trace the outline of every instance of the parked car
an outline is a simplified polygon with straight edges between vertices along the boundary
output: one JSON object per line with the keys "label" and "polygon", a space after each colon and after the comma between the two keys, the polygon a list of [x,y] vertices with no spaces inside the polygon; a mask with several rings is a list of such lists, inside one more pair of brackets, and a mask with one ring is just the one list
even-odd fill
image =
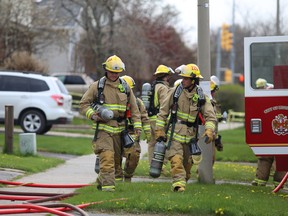
{"label": "parked car", "polygon": [[29,73],[17,72],[8,72],[0,71],[0,123],[4,123],[5,113],[5,105],[12,105],[14,108],[14,119],[15,125],[20,125],[23,131],[32,133],[43,134],[47,132],[52,128],[53,124],[65,124],[69,123],[73,120],[72,103],[72,97],[59,79],[55,77]]}
{"label": "parked car", "polygon": [[75,74],[77,73],[57,73],[51,75],[54,76],[60,79],[63,83],[71,95],[75,95],[75,93],[78,94],[83,95],[89,87],[94,81],[92,78],[87,75],[83,73]]}

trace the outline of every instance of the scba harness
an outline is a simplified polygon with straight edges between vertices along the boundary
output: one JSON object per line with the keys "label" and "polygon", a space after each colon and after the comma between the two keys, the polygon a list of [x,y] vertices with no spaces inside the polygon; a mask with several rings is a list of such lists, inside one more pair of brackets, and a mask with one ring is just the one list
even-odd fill
{"label": "scba harness", "polygon": [[159,114],[159,107],[155,107],[154,98],[155,100],[155,88],[157,84],[162,84],[164,85],[163,81],[157,81],[157,80],[153,82],[151,88],[151,94],[149,98],[149,106],[147,110],[149,118],[150,117],[156,115],[157,115],[158,112]]}
{"label": "scba harness", "polygon": [[[183,86],[181,82],[176,88],[173,95],[173,103],[171,107],[170,117],[166,130],[166,134],[167,134],[171,124],[171,129],[170,136],[168,142],[167,148],[169,149],[171,145],[172,140],[175,128],[175,125],[177,121],[177,120],[178,100],[183,91]],[[196,85],[196,92],[197,92],[193,97],[193,101],[197,101],[197,113],[196,117],[195,122],[190,122],[180,121],[181,124],[185,124],[189,127],[194,127],[196,128],[196,132],[198,133],[198,126],[203,123],[198,120],[201,119],[200,115],[200,111],[201,107],[206,103],[205,95],[202,88],[200,86]],[[197,138],[197,134],[196,135],[196,140]]]}
{"label": "scba harness", "polygon": [[[106,78],[107,77],[103,77],[99,80],[98,85],[98,94],[94,103],[99,103],[97,104],[103,105],[105,101],[104,95],[103,92],[105,86]],[[120,84],[124,86],[124,91],[127,95],[128,100],[129,102],[130,92],[130,87],[129,89],[127,82],[126,84],[125,80],[120,77],[119,76]]]}
{"label": "scba harness", "polygon": [[[119,77],[121,87],[119,86],[120,93],[121,92],[125,92],[127,95],[127,99],[125,116],[123,117],[119,117],[115,119],[112,117],[114,116],[113,113],[112,111],[106,108],[102,105],[105,103],[105,98],[103,93],[105,85],[106,79],[106,77],[103,77],[99,80],[97,90],[98,88],[98,93],[95,100],[91,105],[92,109],[96,111],[97,113],[101,108],[105,108],[101,110],[105,110],[105,109],[111,112],[112,112],[112,116],[111,116],[110,120],[113,119],[117,121],[118,122],[120,122],[124,120],[126,121],[125,123],[126,126],[127,124],[127,113],[130,112],[129,107],[130,89],[124,79],[123,79]],[[99,125],[99,122],[97,122],[96,125],[96,127],[94,139],[95,141],[97,138],[98,129]]]}

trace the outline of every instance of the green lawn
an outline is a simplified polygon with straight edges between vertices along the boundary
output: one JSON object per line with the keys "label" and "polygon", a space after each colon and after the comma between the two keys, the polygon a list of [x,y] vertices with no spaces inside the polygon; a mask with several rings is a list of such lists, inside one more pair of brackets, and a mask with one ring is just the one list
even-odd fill
{"label": "green lawn", "polygon": [[[84,187],[78,190],[79,194],[64,201],[73,204],[100,202],[100,204],[92,204],[84,210],[91,212],[116,212],[125,215],[125,213],[137,214],[186,215],[252,215],[288,215],[287,194],[280,191],[276,194],[271,193],[273,187],[253,187],[249,185],[255,175],[256,164],[247,162],[256,162],[256,158],[248,145],[245,144],[245,132],[243,127],[235,130],[220,131],[223,138],[224,152],[217,152],[217,160],[213,168],[213,173],[217,184],[208,185],[197,183],[197,166],[193,166],[191,180],[188,184],[185,193],[179,194],[171,191],[171,177],[159,177],[167,180],[160,183],[156,180],[147,182],[120,183],[116,184],[116,193],[106,193],[96,190],[95,186]],[[0,153],[0,167],[5,168],[13,168],[25,171],[27,174],[32,173],[39,172],[64,162],[63,160],[38,156],[21,156],[19,153],[19,139],[18,134],[14,134],[14,154],[10,155]],[[81,155],[92,153],[91,144],[91,138],[73,138],[42,135],[37,135],[37,150],[69,154]],[[136,177],[143,176],[147,178],[149,171],[147,160],[141,160],[135,174]],[[4,133],[0,134],[0,147],[4,147]],[[229,183],[241,182],[241,184],[226,184]],[[271,178],[269,185],[272,185]]]}
{"label": "green lawn", "polygon": [[130,213],[135,215],[144,213],[150,215],[154,214],[167,215],[198,215],[205,216],[214,215],[257,216],[288,215],[288,195],[284,193],[279,193],[275,194],[271,193],[272,188],[268,187],[256,187],[244,185],[232,184],[210,184],[188,183],[185,193],[177,193],[170,191],[171,183],[163,182],[135,182],[131,183],[118,183],[116,186],[116,192],[110,193],[98,191],[94,185],[76,190],[80,194],[65,201],[73,204],[86,203],[92,204],[84,210],[91,212],[102,212],[125,214]]}

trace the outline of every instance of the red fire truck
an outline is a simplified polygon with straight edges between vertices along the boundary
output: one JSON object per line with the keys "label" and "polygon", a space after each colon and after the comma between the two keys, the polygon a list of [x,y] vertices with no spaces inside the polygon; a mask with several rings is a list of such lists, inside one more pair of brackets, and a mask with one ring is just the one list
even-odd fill
{"label": "red fire truck", "polygon": [[[244,39],[244,52],[245,74],[245,108],[246,142],[251,148],[256,156],[260,156],[271,155],[275,156],[276,162],[276,169],[280,171],[288,171],[288,36],[267,36],[265,37],[249,37]],[[256,87],[256,81],[260,78],[266,81],[266,88],[260,89]],[[287,181],[287,173],[284,180]]]}

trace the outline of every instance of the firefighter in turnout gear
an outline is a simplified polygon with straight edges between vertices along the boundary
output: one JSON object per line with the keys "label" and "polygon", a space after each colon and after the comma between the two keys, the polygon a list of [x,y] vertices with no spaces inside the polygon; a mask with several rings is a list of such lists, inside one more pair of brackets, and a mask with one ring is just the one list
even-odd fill
{"label": "firefighter in turnout gear", "polygon": [[[123,153],[123,157],[127,158],[126,159],[124,167],[124,170],[122,170],[122,164],[117,164],[117,167],[115,167],[115,177],[116,181],[122,181],[124,176],[125,183],[126,182],[131,182],[131,178],[133,177],[134,172],[137,168],[140,157],[141,149],[140,145],[139,140],[140,137],[136,137],[134,133],[134,127],[132,123],[132,119],[130,118],[128,119],[129,123],[128,129],[132,136],[135,142],[133,146],[130,148],[125,148]],[[136,99],[137,103],[141,116],[142,128],[144,131],[147,140],[151,140],[151,130],[149,117],[145,107],[141,99],[137,97]],[[129,76],[125,75],[121,77],[130,87],[132,90],[135,86],[135,82],[133,78]]]}
{"label": "firefighter in turnout gear", "polygon": [[219,89],[220,82],[218,78],[214,75],[210,77],[210,88],[212,99],[211,98],[211,103],[214,109],[215,114],[218,121],[217,121],[215,129],[215,138],[212,142],[212,143],[215,147],[213,150],[213,165],[215,161],[216,154],[215,148],[219,151],[223,151],[223,145],[221,139],[221,135],[218,134],[218,122],[222,121],[223,118],[221,112],[221,105],[216,101],[215,96],[217,92]]}
{"label": "firefighter in turnout gear", "polygon": [[[97,180],[96,179],[98,189],[104,191],[115,191],[115,164],[120,163],[122,159],[123,148],[130,147],[133,143],[130,146],[124,144],[127,136],[126,129],[126,118],[127,111],[131,112],[131,118],[136,136],[140,136],[141,132],[141,120],[135,96],[125,81],[119,78],[120,73],[125,70],[125,66],[121,59],[118,56],[112,55],[102,64],[106,75],[92,84],[83,96],[80,102],[80,112],[94,122],[93,127],[95,130],[95,135],[92,144],[94,152],[99,158],[100,171]],[[112,111],[112,115],[108,116],[104,116],[105,110],[107,114]]]}
{"label": "firefighter in turnout gear", "polygon": [[[189,179],[191,175],[190,171],[193,163],[191,154],[193,154],[190,147],[191,139],[197,137],[196,133],[198,125],[199,113],[205,120],[205,131],[202,137],[205,137],[205,141],[208,145],[214,138],[215,126],[217,120],[212,105],[208,96],[203,93],[202,89],[198,86],[200,78],[203,78],[197,65],[193,64],[189,64],[187,65],[182,65],[180,69],[175,70],[183,79],[179,85],[169,90],[157,116],[156,126],[156,130],[155,132],[157,140],[166,140],[168,141],[166,153],[171,164],[172,190],[176,192],[181,192],[185,191],[186,183]],[[166,135],[165,128],[169,117],[174,119],[172,124],[168,125],[169,129]],[[175,124],[173,128],[173,123]]]}
{"label": "firefighter in turnout gear", "polygon": [[[151,127],[151,140],[148,144],[148,161],[150,165],[153,156],[154,148],[156,143],[155,132],[157,114],[159,110],[162,105],[164,100],[167,96],[167,95],[169,88],[169,80],[171,76],[174,72],[173,69],[164,65],[159,65],[156,70],[154,74],[155,79],[153,83],[152,84],[152,99],[150,103],[150,106],[148,110],[148,114],[150,119]],[[162,171],[163,171],[164,176],[166,173],[166,165],[168,160],[166,156],[165,158]]]}
{"label": "firefighter in turnout gear", "polygon": [[[275,157],[273,156],[258,156],[257,166],[256,173],[256,178],[252,181],[252,185],[255,186],[266,186],[268,180],[272,169],[275,167],[273,163],[275,163]],[[257,89],[273,89],[275,85],[268,83],[267,83],[266,79],[260,78],[258,78],[255,83]],[[274,169],[275,171],[273,175],[273,182],[275,187],[279,186],[278,185],[284,177],[286,173],[283,171],[277,171]]]}

